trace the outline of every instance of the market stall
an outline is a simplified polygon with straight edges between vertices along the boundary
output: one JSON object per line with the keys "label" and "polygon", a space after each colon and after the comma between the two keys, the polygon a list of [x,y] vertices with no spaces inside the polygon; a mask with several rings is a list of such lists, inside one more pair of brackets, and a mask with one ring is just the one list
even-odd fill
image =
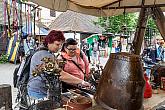
{"label": "market stall", "polygon": [[[96,91],[95,98],[97,105],[95,106],[101,107],[101,110],[113,108],[113,109],[126,110],[143,110],[143,90],[145,87],[145,83],[142,64],[140,57],[141,48],[144,37],[147,22],[149,14],[153,14],[152,15],[163,38],[165,41],[165,18],[163,12],[165,5],[165,0],[138,0],[134,1],[120,0],[115,1],[115,0],[110,1],[108,0],[101,1],[95,0],[71,0],[73,1],[67,0],[51,0],[47,1],[43,0],[30,0],[39,5],[44,6],[48,8],[60,11],[73,10],[79,12],[93,15],[98,16],[108,16],[117,15],[123,13],[124,11],[129,12],[140,12],[138,23],[133,43],[131,50],[131,53],[125,53],[111,54],[110,58],[105,67],[103,71],[103,75],[99,81],[98,87]],[[88,110],[97,110],[96,108],[92,108]]]}

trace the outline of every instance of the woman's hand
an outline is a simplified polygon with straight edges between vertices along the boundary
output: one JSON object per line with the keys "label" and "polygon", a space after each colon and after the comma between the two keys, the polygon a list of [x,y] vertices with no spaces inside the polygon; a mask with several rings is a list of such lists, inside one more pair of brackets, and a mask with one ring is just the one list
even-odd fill
{"label": "woman's hand", "polygon": [[83,81],[77,85],[79,86],[77,87],[83,88],[90,89],[91,85],[89,82]]}

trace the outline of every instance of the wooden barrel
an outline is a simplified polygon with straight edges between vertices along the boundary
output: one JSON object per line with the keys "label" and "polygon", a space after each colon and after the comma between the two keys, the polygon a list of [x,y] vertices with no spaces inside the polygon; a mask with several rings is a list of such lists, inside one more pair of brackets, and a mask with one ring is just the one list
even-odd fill
{"label": "wooden barrel", "polygon": [[95,95],[95,99],[97,103],[98,104],[107,109],[111,109],[124,110],[142,110],[143,108],[143,94],[145,82],[143,74],[142,65],[140,57],[137,55],[126,53],[112,53],[104,69]]}
{"label": "wooden barrel", "polygon": [[0,86],[0,109],[7,110],[12,110],[12,97],[11,90],[11,86],[7,84],[3,84],[1,85]]}

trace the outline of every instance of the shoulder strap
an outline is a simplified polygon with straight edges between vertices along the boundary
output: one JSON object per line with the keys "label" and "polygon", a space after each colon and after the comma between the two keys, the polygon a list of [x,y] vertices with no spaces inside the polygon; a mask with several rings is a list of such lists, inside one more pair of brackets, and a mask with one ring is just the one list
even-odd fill
{"label": "shoulder strap", "polygon": [[86,74],[75,61],[71,60],[69,61],[71,61],[82,71],[84,75],[84,79],[86,79]]}
{"label": "shoulder strap", "polygon": [[[71,60],[68,61],[72,61],[72,63],[74,63],[80,70],[81,71],[82,71],[84,75],[84,79],[86,79],[86,74],[79,66],[75,61]],[[83,54],[80,50],[80,59],[81,57],[84,62],[83,58]],[[66,61],[67,61],[67,59],[62,56],[64,55],[61,55],[62,59]]]}

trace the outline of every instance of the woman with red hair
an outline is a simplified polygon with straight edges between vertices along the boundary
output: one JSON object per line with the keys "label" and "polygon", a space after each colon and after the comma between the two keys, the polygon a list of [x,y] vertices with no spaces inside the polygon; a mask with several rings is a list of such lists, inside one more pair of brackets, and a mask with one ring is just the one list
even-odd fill
{"label": "woman with red hair", "polygon": [[[49,88],[46,88],[46,79],[41,73],[41,76],[36,76],[35,78],[32,74],[32,71],[36,69],[37,65],[44,63],[40,60],[46,57],[48,57],[52,59],[54,59],[54,53],[58,52],[62,45],[65,40],[63,33],[60,31],[52,30],[46,37],[44,43],[44,48],[46,48],[46,49],[38,51],[32,56],[31,60],[30,73],[30,78],[28,84],[28,92],[29,96],[34,98],[37,99],[43,98],[47,96],[47,89]],[[77,85],[77,84],[81,84],[83,87],[87,87],[91,85],[90,84],[82,79],[76,77],[66,72],[62,71],[60,73],[60,80],[62,80],[64,82]]]}

